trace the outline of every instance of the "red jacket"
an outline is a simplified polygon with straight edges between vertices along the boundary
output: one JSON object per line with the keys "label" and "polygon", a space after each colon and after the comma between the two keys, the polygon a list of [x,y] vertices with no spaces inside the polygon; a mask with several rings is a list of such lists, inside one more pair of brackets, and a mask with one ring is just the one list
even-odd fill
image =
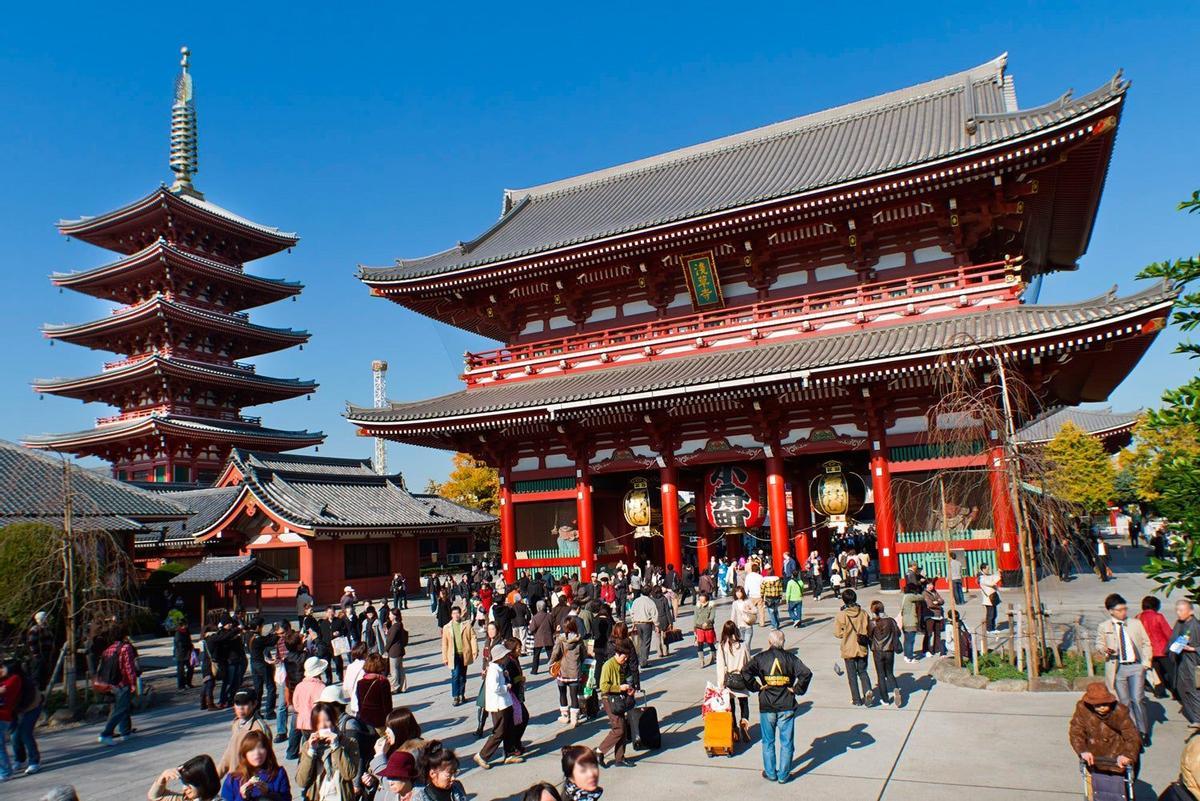
{"label": "red jacket", "polygon": [[20,675],[10,674],[0,682],[0,687],[4,692],[0,694],[0,721],[10,722],[14,720],[16,707],[19,703],[22,688]]}
{"label": "red jacket", "polygon": [[1164,657],[1172,632],[1172,628],[1162,614],[1153,610],[1142,610],[1137,616],[1149,636],[1152,646],[1154,657]]}
{"label": "red jacket", "polygon": [[374,728],[383,728],[386,724],[386,720],[393,708],[392,701],[392,695],[388,678],[376,673],[366,673],[359,680],[355,687],[358,704],[358,717],[360,721]]}

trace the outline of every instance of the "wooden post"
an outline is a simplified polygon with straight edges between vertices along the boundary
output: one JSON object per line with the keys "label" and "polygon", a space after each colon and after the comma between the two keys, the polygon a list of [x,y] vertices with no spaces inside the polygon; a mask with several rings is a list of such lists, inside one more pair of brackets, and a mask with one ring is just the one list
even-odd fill
{"label": "wooden post", "polygon": [[766,461],[767,501],[770,524],[770,534],[772,563],[774,575],[782,577],[784,558],[789,549],[789,533],[787,516],[785,478],[783,458],[776,450]]}

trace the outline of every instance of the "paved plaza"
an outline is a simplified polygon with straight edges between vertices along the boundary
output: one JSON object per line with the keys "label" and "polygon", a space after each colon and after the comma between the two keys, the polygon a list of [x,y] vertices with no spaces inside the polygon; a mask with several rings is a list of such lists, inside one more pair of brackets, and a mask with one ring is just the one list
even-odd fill
{"label": "paved plaza", "polygon": [[[645,702],[657,706],[663,729],[663,749],[649,753],[630,751],[638,766],[602,772],[606,799],[687,799],[692,792],[714,799],[799,797],[851,801],[859,799],[1067,799],[1081,794],[1081,780],[1065,734],[1077,693],[1005,693],[939,684],[928,673],[930,660],[914,666],[896,665],[906,702],[902,709],[852,707],[845,679],[834,674],[839,647],[831,632],[836,602],[805,602],[806,627],[787,630],[788,647],[796,648],[815,675],[797,720],[794,780],[784,788],[760,778],[761,758],[757,744],[730,757],[707,758],[701,746],[700,700],[706,680],[715,680],[715,668],[699,669],[690,635],[671,658],[654,661],[643,674]],[[42,736],[44,773],[11,781],[0,789],[0,798],[35,799],[53,784],[73,783],[84,801],[141,799],[156,773],[199,753],[220,754],[227,738],[230,712],[200,712],[197,689],[134,719],[139,731],[131,742],[111,749],[96,745],[97,724]],[[608,726],[600,720],[566,732],[557,723],[557,694],[547,674],[531,677],[527,701],[533,718],[527,736],[534,754],[524,765],[499,766],[486,773],[473,766],[475,707],[451,707],[446,670],[440,665],[433,621],[427,605],[417,602],[405,616],[413,636],[409,652],[410,690],[395,701],[414,709],[428,737],[442,738],[458,751],[463,763],[462,780],[470,796],[481,801],[509,798],[537,780],[559,781],[557,748],[575,742],[598,744]],[[1105,585],[1088,573],[1066,584],[1050,577],[1042,582],[1043,600],[1060,623],[1084,614],[1091,623],[1100,619],[1103,594],[1118,590],[1135,605],[1150,586],[1136,571],[1145,552],[1116,549],[1116,580]],[[1155,721],[1153,745],[1144,757],[1136,798],[1152,799],[1175,777],[1187,728],[1174,702],[1147,704]],[[170,647],[165,640],[142,646],[148,663],[163,677]],[[899,598],[870,589],[862,593],[864,605],[879,596],[894,614]],[[965,615],[972,626],[982,618],[974,595]],[[684,606],[680,628],[690,632],[690,606]],[[765,645],[765,631],[758,630],[754,647]],[[479,685],[473,674],[467,691],[472,697]],[[727,602],[722,602],[718,620],[727,618]],[[1009,589],[1004,600],[1015,602],[1019,594]],[[756,701],[751,701],[752,718],[757,719]]]}

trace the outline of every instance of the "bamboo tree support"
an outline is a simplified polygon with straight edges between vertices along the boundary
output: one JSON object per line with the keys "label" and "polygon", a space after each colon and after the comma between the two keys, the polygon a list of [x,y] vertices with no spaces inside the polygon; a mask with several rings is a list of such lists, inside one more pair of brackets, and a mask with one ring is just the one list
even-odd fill
{"label": "bamboo tree support", "polygon": [[950,563],[951,558],[950,547],[950,537],[946,512],[946,499],[944,481],[944,477],[939,475],[938,479],[941,509],[941,526],[946,562],[946,575],[949,586],[949,601],[952,620],[951,627],[953,632],[954,654],[955,665],[961,667],[961,648],[958,622],[959,618],[951,574]]}

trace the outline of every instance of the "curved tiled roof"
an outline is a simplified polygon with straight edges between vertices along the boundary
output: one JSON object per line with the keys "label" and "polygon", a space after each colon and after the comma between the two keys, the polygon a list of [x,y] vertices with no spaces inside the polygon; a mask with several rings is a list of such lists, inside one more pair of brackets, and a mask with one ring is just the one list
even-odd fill
{"label": "curved tiled roof", "polygon": [[587,372],[485,385],[435,398],[410,402],[394,402],[383,408],[348,406],[349,421],[364,426],[395,424],[420,425],[423,420],[452,425],[458,420],[472,416],[526,411],[545,417],[556,407],[634,395],[669,395],[701,388],[718,388],[720,383],[755,379],[786,380],[807,372],[832,371],[847,365],[935,355],[946,349],[965,348],[964,343],[1003,345],[1026,337],[1055,333],[1160,307],[1166,312],[1178,293],[1164,282],[1122,299],[1111,294],[1074,304],[1013,306],[890,325],[876,325],[844,334],[817,334],[778,344],[735,348],[696,355],[671,357],[627,366],[612,365]]}
{"label": "curved tiled roof", "polygon": [[68,448],[77,443],[100,442],[116,438],[128,438],[139,434],[150,435],[155,433],[178,434],[196,434],[199,441],[206,441],[205,435],[214,441],[257,442],[264,444],[268,441],[286,440],[295,444],[290,447],[302,447],[306,444],[319,444],[324,438],[324,433],[273,429],[252,424],[169,414],[154,414],[101,425],[83,431],[64,433],[34,435],[24,438],[23,442],[31,447],[49,449]]}
{"label": "curved tiled roof", "polygon": [[1084,432],[1098,437],[1130,430],[1137,422],[1141,412],[1113,412],[1111,407],[1092,408],[1067,406],[1047,411],[1016,432],[1018,440],[1029,444],[1046,442],[1054,438],[1065,424],[1071,423]]}
{"label": "curved tiled roof", "polygon": [[90,385],[110,385],[148,375],[166,375],[188,377],[210,384],[213,379],[230,381],[254,388],[271,389],[298,394],[313,391],[319,386],[315,381],[264,376],[248,370],[178,358],[155,355],[105,372],[84,377],[37,379],[32,383],[36,392],[63,393]]}
{"label": "curved tiled roof", "polygon": [[213,487],[180,491],[159,491],[152,489],[148,490],[173,502],[184,506],[193,511],[193,515],[185,520],[173,522],[167,526],[160,536],[157,531],[138,535],[136,545],[157,545],[190,544],[194,542],[193,532],[203,531],[219,520],[242,492],[242,487],[232,487]]}
{"label": "curved tiled roof", "polygon": [[145,302],[120,310],[106,317],[81,323],[43,325],[43,333],[49,338],[63,338],[138,323],[161,315],[193,322],[201,325],[230,327],[243,332],[273,338],[279,338],[303,342],[311,336],[307,331],[287,328],[263,326],[234,315],[212,311],[170,300],[158,294]]}
{"label": "curved tiled roof", "polygon": [[505,193],[505,215],[477,239],[423,258],[397,261],[394,267],[360,268],[360,278],[369,283],[387,283],[445,274],[822,189],[922,165],[1035,134],[1092,111],[1123,95],[1128,83],[1118,80],[1074,100],[1068,95],[1042,107],[1018,110],[1011,78],[1005,75],[1006,55],[977,67],[884,95],[578,177]]}

